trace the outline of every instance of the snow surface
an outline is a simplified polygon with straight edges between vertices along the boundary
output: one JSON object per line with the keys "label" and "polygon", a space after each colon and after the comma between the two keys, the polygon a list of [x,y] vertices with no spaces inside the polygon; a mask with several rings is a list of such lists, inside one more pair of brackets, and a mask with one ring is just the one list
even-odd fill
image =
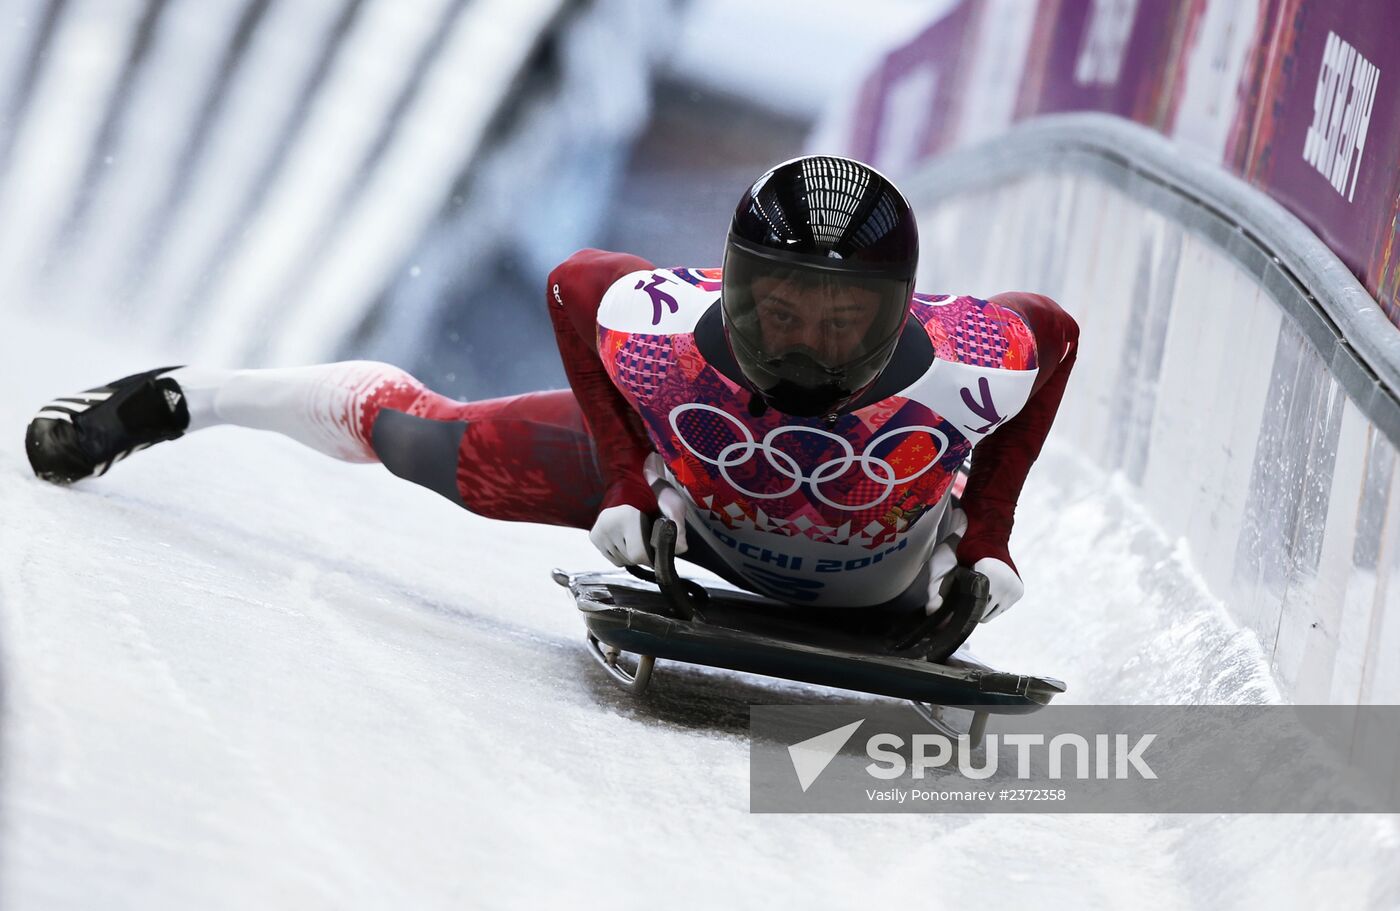
{"label": "snow surface", "polygon": [[[151,351],[12,316],[0,341],[0,643],[4,688],[0,897],[1,908],[451,908],[511,905],[576,907],[925,906],[1241,908],[1396,906],[1396,833],[1389,818],[1331,816],[963,815],[769,816],[748,814],[747,704],[840,699],[837,692],[662,665],[651,696],[639,703],[615,691],[585,655],[579,619],[547,570],[604,566],[581,532],[484,521],[375,467],[336,463],[276,436],[220,427],[138,455],[102,479],[64,490],[33,480],[22,452],[22,426],[45,399],[151,365]],[[1022,604],[975,636],[978,655],[996,664],[1066,678],[1074,702],[1262,702],[1279,698],[1256,646],[1201,589],[1190,567],[1134,505],[1128,486],[1100,475],[1059,446],[1033,471],[1013,545],[1030,591]]]}

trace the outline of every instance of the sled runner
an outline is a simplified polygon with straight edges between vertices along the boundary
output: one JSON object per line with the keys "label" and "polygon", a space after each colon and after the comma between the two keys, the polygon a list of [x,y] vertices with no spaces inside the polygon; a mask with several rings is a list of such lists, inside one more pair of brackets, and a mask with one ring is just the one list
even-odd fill
{"label": "sled runner", "polygon": [[[588,648],[599,665],[623,688],[638,694],[648,688],[657,658],[733,670],[909,700],[932,725],[949,735],[967,734],[974,746],[979,743],[989,714],[1022,714],[1036,711],[1066,689],[1057,679],[996,671],[957,651],[975,627],[987,600],[986,578],[961,567],[943,610],[934,615],[892,620],[858,609],[827,609],[788,605],[731,587],[706,586],[677,575],[674,562],[675,524],[663,519],[655,524],[652,535],[654,573],[646,570],[569,573],[555,569],[552,578],[571,592],[585,620]],[[950,706],[971,714],[971,723],[963,729],[951,722]]]}

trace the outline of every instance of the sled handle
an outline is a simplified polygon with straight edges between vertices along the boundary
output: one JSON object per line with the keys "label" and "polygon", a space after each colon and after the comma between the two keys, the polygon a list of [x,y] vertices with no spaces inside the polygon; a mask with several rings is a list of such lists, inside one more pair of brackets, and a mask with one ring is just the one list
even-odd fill
{"label": "sled handle", "polygon": [[656,585],[667,599],[679,619],[689,621],[695,619],[702,596],[697,595],[698,585],[678,575],[675,566],[675,546],[679,530],[672,520],[662,517],[652,523],[648,544],[648,555],[651,559],[652,569],[636,566],[627,566],[626,570],[633,576]]}
{"label": "sled handle", "polygon": [[684,580],[678,575],[675,565],[675,547],[678,535],[677,525],[671,519],[663,517],[654,522],[651,533],[651,546],[656,582],[676,610],[679,618],[687,621],[694,620],[696,612],[696,599]]}
{"label": "sled handle", "polygon": [[954,569],[953,586],[945,603],[946,608],[926,618],[892,647],[895,652],[918,648],[930,662],[943,663],[970,637],[984,613],[989,597],[989,583],[984,575],[967,567],[959,566]]}

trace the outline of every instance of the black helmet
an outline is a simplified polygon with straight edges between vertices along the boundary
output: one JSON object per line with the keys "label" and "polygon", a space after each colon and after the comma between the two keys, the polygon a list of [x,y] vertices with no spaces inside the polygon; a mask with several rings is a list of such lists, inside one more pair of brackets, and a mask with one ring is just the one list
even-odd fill
{"label": "black helmet", "polygon": [[835,413],[871,385],[890,361],[907,317],[914,287],[918,250],[917,225],[907,200],[884,176],[858,161],[828,156],[806,156],[776,166],[747,189],[736,210],[728,236],[723,270],[722,307],[726,336],[738,366],[755,391],[777,410],[800,417]]}

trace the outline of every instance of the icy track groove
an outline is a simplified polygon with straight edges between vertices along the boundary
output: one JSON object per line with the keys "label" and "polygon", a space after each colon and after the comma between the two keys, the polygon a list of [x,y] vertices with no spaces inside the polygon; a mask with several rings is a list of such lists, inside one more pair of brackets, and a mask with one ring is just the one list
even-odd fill
{"label": "icy track groove", "polygon": [[[140,454],[102,479],[63,490],[33,480],[22,452],[23,423],[44,399],[150,366],[155,357],[19,320],[0,337],[0,641],[4,689],[0,814],[0,908],[461,908],[510,903],[560,907],[726,906],[886,907],[898,905],[1115,908],[1395,906],[1393,821],[1358,817],[1065,816],[753,816],[747,813],[747,704],[841,699],[844,693],[666,666],[649,701],[637,704],[613,691],[588,662],[572,607],[547,570],[603,565],[581,532],[483,521],[374,467],[338,464],[280,438],[222,427]],[[1257,648],[1198,587],[1190,568],[1135,508],[1129,491],[1058,448],[1034,470],[1013,546],[1031,593],[972,642],[991,661],[1066,678],[1075,702],[1262,702],[1278,698]]]}

